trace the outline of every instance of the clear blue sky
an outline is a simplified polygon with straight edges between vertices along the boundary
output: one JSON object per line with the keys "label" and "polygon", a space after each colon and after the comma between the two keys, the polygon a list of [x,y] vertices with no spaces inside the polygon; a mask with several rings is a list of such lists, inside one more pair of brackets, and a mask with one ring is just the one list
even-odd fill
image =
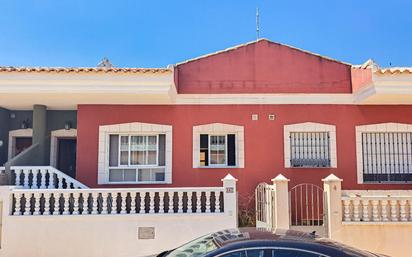
{"label": "clear blue sky", "polygon": [[359,64],[371,57],[382,66],[412,66],[412,1],[393,0],[389,1],[351,0],[296,1],[276,0],[267,1],[241,0],[226,1],[222,0],[155,1],[57,0],[0,0],[0,66],[95,66],[103,56],[107,56],[116,67],[161,67],[246,42],[255,40],[255,8],[259,5],[261,17],[261,36],[277,42],[288,44],[350,63]]}

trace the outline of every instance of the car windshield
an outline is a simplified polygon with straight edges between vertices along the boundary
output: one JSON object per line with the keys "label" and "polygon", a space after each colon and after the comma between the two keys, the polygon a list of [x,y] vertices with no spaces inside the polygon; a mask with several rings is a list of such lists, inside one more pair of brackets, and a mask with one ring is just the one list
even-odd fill
{"label": "car windshield", "polygon": [[217,244],[214,242],[213,237],[210,233],[208,235],[201,237],[190,242],[172,251],[168,254],[167,253],[167,257],[191,257],[200,256],[212,251],[218,248]]}

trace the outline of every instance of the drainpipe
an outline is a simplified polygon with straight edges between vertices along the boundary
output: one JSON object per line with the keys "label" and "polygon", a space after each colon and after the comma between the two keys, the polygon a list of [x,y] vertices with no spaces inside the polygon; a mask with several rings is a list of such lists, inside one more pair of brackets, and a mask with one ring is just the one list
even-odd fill
{"label": "drainpipe", "polygon": [[47,135],[47,107],[43,105],[33,105],[33,126],[32,145],[39,144],[39,148],[36,152],[36,156],[33,156],[33,164],[40,165],[44,165],[47,163],[45,150],[46,145],[45,143]]}

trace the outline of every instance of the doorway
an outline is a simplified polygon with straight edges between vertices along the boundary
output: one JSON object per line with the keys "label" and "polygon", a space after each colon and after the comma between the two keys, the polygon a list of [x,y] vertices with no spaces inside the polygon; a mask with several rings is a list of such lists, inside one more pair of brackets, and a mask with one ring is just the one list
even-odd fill
{"label": "doorway", "polygon": [[57,151],[57,169],[61,171],[71,177],[74,178],[76,177],[76,148],[77,142],[76,138],[58,138]]}

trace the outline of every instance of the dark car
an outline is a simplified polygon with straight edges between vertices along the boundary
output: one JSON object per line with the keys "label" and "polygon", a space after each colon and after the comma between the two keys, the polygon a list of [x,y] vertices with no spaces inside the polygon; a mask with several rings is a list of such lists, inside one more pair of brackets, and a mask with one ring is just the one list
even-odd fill
{"label": "dark car", "polygon": [[355,257],[371,257],[382,256],[360,250],[326,239],[318,237],[312,234],[288,230],[278,230],[274,231],[258,228],[240,228],[238,229],[231,229],[219,231],[202,237],[192,241],[171,251],[166,251],[156,256],[161,257],[193,257],[197,256],[206,257]]}

